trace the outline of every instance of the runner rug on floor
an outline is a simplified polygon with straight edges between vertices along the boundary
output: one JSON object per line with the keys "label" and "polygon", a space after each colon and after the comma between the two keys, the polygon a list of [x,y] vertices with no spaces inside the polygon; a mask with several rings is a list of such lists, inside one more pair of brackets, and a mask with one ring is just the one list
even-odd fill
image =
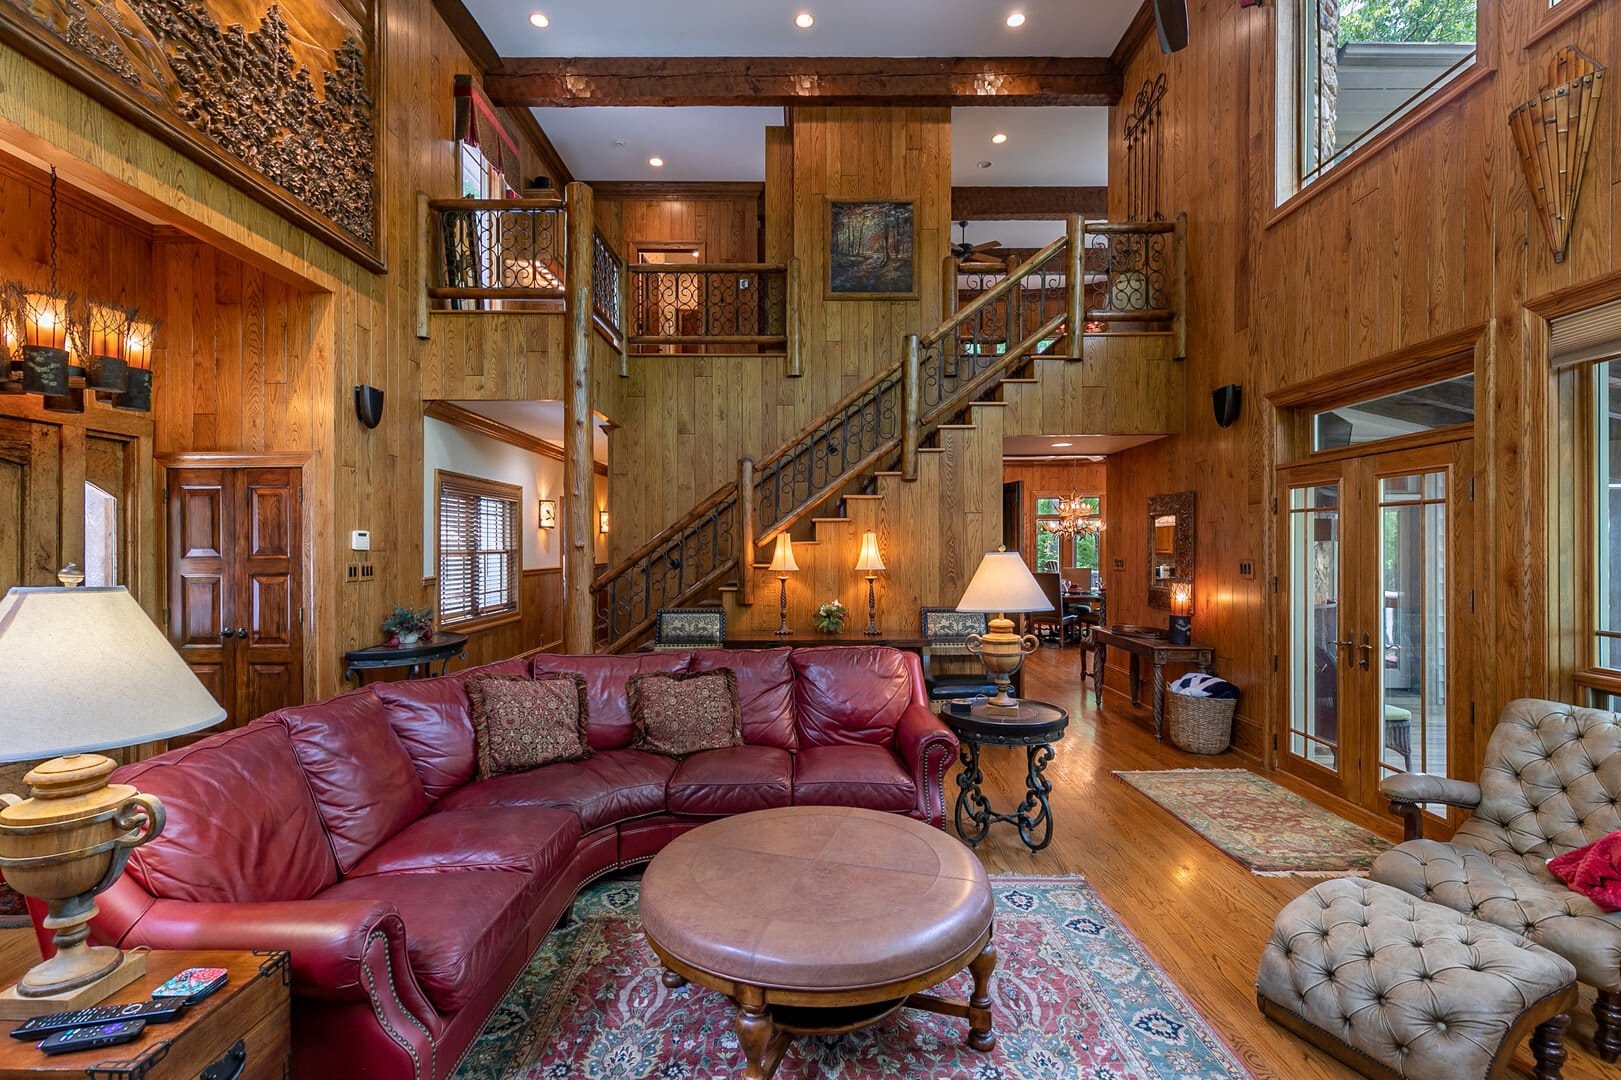
{"label": "runner rug on floor", "polygon": [[[907,1009],[874,1026],[842,1036],[794,1038],[776,1074],[779,1080],[948,1080],[1127,1080],[1244,1078],[1250,1076],[1163,971],[1082,879],[994,877],[998,963],[992,984],[996,1047],[984,1054],[966,1048],[967,1022]],[[551,934],[532,957],[459,1065],[456,1080],[706,1080],[740,1075],[741,1059],[734,1030],[735,1008],[724,996],[690,984],[673,991],[662,986],[660,965],[642,937],[638,915],[639,882],[611,881],[588,888],[575,903],[577,922]],[[967,972],[945,985],[952,996],[968,996]]]}
{"label": "runner rug on floor", "polygon": [[1256,875],[1336,876],[1366,871],[1378,855],[1391,846],[1387,840],[1344,819],[1247,769],[1189,769],[1157,771],[1118,771],[1114,773]]}

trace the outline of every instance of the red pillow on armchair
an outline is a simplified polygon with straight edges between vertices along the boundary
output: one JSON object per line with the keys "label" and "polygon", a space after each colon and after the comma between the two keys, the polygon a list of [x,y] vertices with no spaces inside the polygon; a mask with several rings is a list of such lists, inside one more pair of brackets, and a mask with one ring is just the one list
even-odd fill
{"label": "red pillow on armchair", "polygon": [[1548,869],[1571,889],[1586,896],[1602,909],[1610,912],[1621,911],[1621,830],[1616,830],[1590,844],[1572,850],[1549,861]]}

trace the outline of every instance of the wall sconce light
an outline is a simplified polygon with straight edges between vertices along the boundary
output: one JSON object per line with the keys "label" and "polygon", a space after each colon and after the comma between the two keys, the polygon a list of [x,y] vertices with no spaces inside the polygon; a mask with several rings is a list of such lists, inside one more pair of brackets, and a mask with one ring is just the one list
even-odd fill
{"label": "wall sconce light", "polygon": [[605,508],[599,511],[599,534],[607,534],[609,531],[609,512]]}
{"label": "wall sconce light", "polygon": [[864,533],[857,563],[855,569],[866,574],[869,619],[864,634],[875,637],[879,632],[876,616],[874,585],[877,573],[886,569],[881,557],[876,531],[869,530]]}
{"label": "wall sconce light", "polygon": [[557,500],[543,498],[538,500],[538,521],[540,529],[551,529],[557,526]]}
{"label": "wall sconce light", "polygon": [[1169,643],[1175,645],[1187,645],[1191,643],[1191,620],[1192,586],[1187,582],[1176,582],[1171,585],[1169,599],[1171,616],[1169,620],[1168,635]]}
{"label": "wall sconce light", "polygon": [[1212,391],[1212,401],[1215,420],[1220,428],[1228,428],[1239,419],[1242,399],[1242,387],[1238,384],[1227,384]]}
{"label": "wall sconce light", "polygon": [[368,429],[375,429],[380,422],[384,403],[384,390],[368,385],[356,385],[354,389],[355,408],[358,420]]}

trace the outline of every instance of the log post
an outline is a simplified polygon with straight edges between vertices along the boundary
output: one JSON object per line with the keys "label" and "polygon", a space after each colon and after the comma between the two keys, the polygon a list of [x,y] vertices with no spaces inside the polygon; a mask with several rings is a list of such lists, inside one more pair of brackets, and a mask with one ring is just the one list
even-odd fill
{"label": "log post", "polygon": [[737,574],[738,589],[737,598],[739,604],[746,606],[753,604],[756,534],[753,493],[754,489],[754,463],[751,457],[744,456],[739,459],[737,498],[740,527]]}
{"label": "log post", "polygon": [[788,374],[791,378],[803,376],[802,344],[805,336],[801,321],[801,308],[799,296],[800,280],[800,259],[796,256],[789,259],[786,277],[785,320],[784,332],[787,336]]}
{"label": "log post", "polygon": [[568,326],[566,342],[567,371],[563,441],[565,542],[563,551],[564,587],[563,643],[565,653],[588,653],[594,650],[595,604],[591,588],[595,570],[595,549],[592,527],[597,518],[593,488],[594,478],[592,416],[590,396],[590,347],[592,331],[593,197],[589,185],[574,181],[566,186],[566,235],[565,280]]}
{"label": "log post", "polygon": [[621,262],[616,284],[619,294],[619,345],[620,377],[629,377],[629,340],[631,332],[632,311],[630,305],[629,272],[628,263]]}
{"label": "log post", "polygon": [[1177,217],[1173,234],[1175,278],[1175,308],[1173,314],[1174,359],[1183,360],[1187,354],[1187,256],[1186,252],[1187,234],[1187,213],[1182,211]]}
{"label": "log post", "polygon": [[918,459],[920,416],[920,342],[917,334],[909,334],[906,338],[906,351],[902,377],[901,470],[905,481],[915,481],[918,476]]}
{"label": "log post", "polygon": [[[1023,299],[1021,286],[1015,283],[1006,294],[1004,301],[1005,325],[1005,351],[1011,353],[1023,339]],[[1005,280],[1017,282],[1019,273],[1019,263],[1016,257],[1009,255],[1005,264]]]}
{"label": "log post", "polygon": [[942,322],[954,315],[959,307],[959,263],[955,256],[949,254],[943,259],[942,278],[942,304],[940,318]]}
{"label": "log post", "polygon": [[1085,221],[1081,215],[1069,215],[1066,222],[1067,243],[1065,253],[1066,305],[1066,331],[1068,339],[1068,356],[1073,359],[1082,359],[1084,351],[1085,306]]}

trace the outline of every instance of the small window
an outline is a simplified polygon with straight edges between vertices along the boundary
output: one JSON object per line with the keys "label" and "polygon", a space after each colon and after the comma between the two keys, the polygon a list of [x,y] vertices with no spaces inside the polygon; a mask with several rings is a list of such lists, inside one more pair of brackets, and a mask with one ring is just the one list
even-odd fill
{"label": "small window", "polygon": [[1460,424],[1472,423],[1475,416],[1475,390],[1473,372],[1452,378],[1312,414],[1313,450],[1318,451],[1338,449]]}
{"label": "small window", "polygon": [[92,483],[86,482],[84,486],[85,514],[85,585],[89,587],[113,586],[120,583],[119,553],[120,537],[119,499]]}
{"label": "small window", "polygon": [[1596,585],[1594,623],[1595,635],[1594,666],[1608,671],[1621,671],[1621,574],[1615,571],[1615,561],[1621,557],[1621,361],[1611,360],[1591,365],[1593,412],[1592,471],[1594,516],[1596,529],[1593,570]]}
{"label": "small window", "polygon": [[438,485],[438,582],[440,626],[448,626],[518,611],[521,551],[517,524],[522,493],[520,487],[441,471],[436,474]]}
{"label": "small window", "polygon": [[[1096,572],[1100,570],[1100,549],[1101,531],[1079,532],[1072,541],[1072,560],[1071,564],[1074,568],[1093,571],[1095,580]],[[1083,513],[1090,518],[1098,518],[1101,525],[1101,498],[1091,496],[1081,498]]]}
{"label": "small window", "polygon": [[1279,19],[1280,35],[1280,144],[1294,147],[1292,168],[1280,168],[1280,201],[1309,184],[1474,63],[1477,43],[1476,0],[1286,0],[1287,17]]}

